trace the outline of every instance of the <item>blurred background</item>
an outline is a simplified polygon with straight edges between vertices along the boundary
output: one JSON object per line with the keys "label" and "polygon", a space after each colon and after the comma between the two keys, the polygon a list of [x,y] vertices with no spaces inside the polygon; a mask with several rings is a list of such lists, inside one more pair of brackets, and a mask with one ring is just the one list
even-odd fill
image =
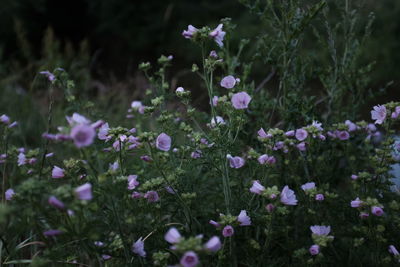
{"label": "blurred background", "polygon": [[[0,0],[0,113],[12,114],[17,119],[22,119],[37,109],[47,109],[46,99],[47,81],[42,77],[38,77],[38,71],[60,67],[67,70],[76,83],[78,91],[84,92],[84,96],[94,99],[111,113],[125,110],[133,99],[139,99],[148,85],[146,80],[136,67],[143,61],[155,62],[161,54],[174,56],[171,78],[176,83],[181,83],[193,90],[199,90],[198,81],[184,75],[190,71],[193,62],[199,62],[199,55],[193,44],[181,36],[182,31],[190,24],[200,27],[204,25],[215,27],[222,18],[230,17],[237,27],[232,35],[232,43],[237,45],[241,38],[250,38],[249,54],[244,51],[243,58],[250,60],[255,48],[250,45],[264,29],[262,24],[240,1],[230,0],[145,0],[73,0],[65,1],[43,0]],[[387,94],[374,102],[383,102],[393,100],[400,100],[398,92],[400,72],[400,1],[386,0],[377,1],[365,0],[361,6],[366,18],[372,11],[375,15],[371,37],[365,45],[361,57],[364,62],[374,61],[370,86],[373,91],[393,80]],[[270,71],[264,64],[252,69],[251,77],[258,85]],[[31,118],[29,123],[32,131],[39,128],[38,123],[43,126],[43,118]],[[342,19],[339,15],[336,20]]]}

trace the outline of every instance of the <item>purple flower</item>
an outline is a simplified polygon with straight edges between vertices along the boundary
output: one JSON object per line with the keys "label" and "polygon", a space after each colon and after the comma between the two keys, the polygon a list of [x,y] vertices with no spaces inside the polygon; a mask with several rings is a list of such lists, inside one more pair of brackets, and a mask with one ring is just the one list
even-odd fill
{"label": "purple flower", "polygon": [[104,245],[104,243],[100,241],[96,241],[95,240],[94,245],[98,247],[103,247]]}
{"label": "purple flower", "polygon": [[181,236],[179,232],[176,228],[172,227],[173,228],[170,228],[166,234],[165,233],[164,239],[171,244],[175,244],[180,242]]}
{"label": "purple flower", "polygon": [[296,145],[296,146],[299,151],[306,151],[306,144],[303,142],[300,143]]}
{"label": "purple flower", "polygon": [[246,210],[241,210],[240,214],[238,215],[237,219],[240,224],[240,226],[247,226],[251,225],[251,219],[247,214]]}
{"label": "purple flower", "polygon": [[219,237],[218,236],[214,236],[204,245],[205,249],[211,252],[216,252],[221,249],[221,242]]}
{"label": "purple flower", "polygon": [[323,201],[324,199],[324,195],[322,194],[318,194],[315,196],[315,200],[319,201]]}
{"label": "purple flower", "polygon": [[349,126],[348,127],[348,131],[351,132],[356,131],[357,129],[357,125],[349,120],[346,120],[345,123],[345,125]]}
{"label": "purple flower", "polygon": [[108,260],[112,258],[111,256],[106,254],[102,254],[101,256],[103,260]]}
{"label": "purple flower", "polygon": [[209,223],[210,224],[214,226],[215,227],[220,227],[221,225],[217,222],[213,220],[210,220]]}
{"label": "purple flower", "polygon": [[219,47],[223,47],[223,43],[224,37],[226,33],[222,30],[223,26],[223,24],[219,24],[214,30],[209,33],[209,36],[214,39],[216,43],[217,43]]}
{"label": "purple flower", "polygon": [[144,249],[144,240],[143,242],[142,237],[140,237],[132,246],[132,252],[142,257],[146,257],[146,253]]}
{"label": "purple flower", "polygon": [[89,125],[83,124],[78,124],[72,128],[70,135],[73,140],[76,147],[80,148],[88,146],[90,146],[93,142],[96,135],[95,129]]}
{"label": "purple flower", "polygon": [[341,140],[348,140],[350,138],[350,134],[346,131],[335,131],[335,133],[338,139],[339,138]]}
{"label": "purple flower", "polygon": [[329,226],[323,226],[313,225],[315,226],[311,226],[310,229],[311,230],[313,234],[320,236],[326,236],[330,233],[331,227]]}
{"label": "purple flower", "polygon": [[363,205],[363,201],[361,200],[357,197],[355,200],[351,201],[351,207],[356,208],[358,208],[362,206]]}
{"label": "purple flower", "polygon": [[18,161],[17,159],[18,166],[24,165],[28,162],[27,161],[26,157],[24,153],[19,153],[18,156]]}
{"label": "purple flower", "polygon": [[101,140],[109,140],[111,137],[108,136],[108,134],[110,127],[109,129],[109,125],[110,124],[106,123],[102,125],[99,130],[98,134],[98,138]]}
{"label": "purple flower", "polygon": [[270,214],[275,208],[276,207],[272,204],[270,203],[266,205],[266,209]]}
{"label": "purple flower", "polygon": [[376,105],[378,106],[374,106],[372,112],[371,110],[371,114],[372,120],[375,120],[375,124],[382,124],[384,121],[385,120],[387,111],[385,106],[383,105]]}
{"label": "purple flower", "polygon": [[63,169],[58,167],[59,166],[54,166],[52,170],[52,178],[63,178],[64,176],[64,171]]}
{"label": "purple flower", "polygon": [[43,235],[47,237],[61,235],[59,234],[63,234],[63,231],[55,229],[51,229],[46,231],[45,232],[44,230]]}
{"label": "purple flower", "polygon": [[229,153],[227,156],[228,161],[229,159],[230,166],[231,168],[235,168],[237,169],[243,167],[245,163],[245,160],[242,158],[238,156],[232,157]]}
{"label": "purple flower", "polygon": [[159,202],[157,201],[159,201],[159,196],[157,192],[155,191],[147,191],[144,196],[144,198],[146,198],[149,203]]}
{"label": "purple flower", "polygon": [[362,211],[359,215],[361,219],[365,219],[369,217],[369,213],[363,212]]}
{"label": "purple flower", "polygon": [[194,267],[198,265],[199,264],[199,260],[197,255],[195,252],[191,251],[186,251],[188,252],[185,252],[180,261],[180,264],[184,267]]}
{"label": "purple flower", "polygon": [[297,205],[298,201],[296,198],[296,196],[293,190],[289,189],[290,188],[286,185],[283,189],[281,193],[280,194],[280,200],[283,204],[288,205]]}
{"label": "purple flower", "polygon": [[218,57],[218,55],[216,51],[215,50],[211,50],[213,51],[210,51],[209,57],[211,57],[215,59],[219,58]]}
{"label": "purple flower", "polygon": [[13,197],[15,195],[15,191],[11,188],[10,188],[6,190],[5,193],[5,199],[8,201],[10,201]]}
{"label": "purple flower", "polygon": [[272,136],[271,134],[267,134],[263,128],[259,128],[261,129],[257,132],[259,138],[264,139],[271,138]]}
{"label": "purple flower", "polygon": [[269,157],[267,154],[264,154],[258,157],[258,162],[262,165],[266,164]]}
{"label": "purple flower", "polygon": [[383,209],[380,207],[376,206],[372,206],[371,209],[372,214],[376,215],[377,216],[382,216],[384,213]]}
{"label": "purple flower", "polygon": [[399,256],[400,254],[394,245],[390,245],[388,250],[390,251],[388,252],[396,256]]}
{"label": "purple flower", "polygon": [[227,89],[230,89],[234,87],[236,83],[236,80],[234,76],[230,75],[225,77],[221,80],[220,84],[222,88],[223,87]]}
{"label": "purple flower", "polygon": [[302,141],[306,139],[308,136],[308,132],[306,130],[302,129],[297,129],[295,135],[295,136],[298,141]]}
{"label": "purple flower", "polygon": [[6,124],[10,124],[10,122],[11,122],[9,117],[6,115],[4,114],[0,116],[0,122]]}
{"label": "purple flower", "polygon": [[255,193],[253,194],[258,194],[260,195],[265,189],[265,187],[259,183],[259,181],[255,180],[257,181],[253,181],[252,187],[250,188],[250,192]]}
{"label": "purple flower", "polygon": [[185,92],[184,88],[183,87],[179,87],[174,91],[177,93],[181,93]]}
{"label": "purple flower", "polygon": [[140,156],[140,159],[146,162],[151,162],[152,160],[152,158],[148,155],[142,155],[144,156]]}
{"label": "purple flower", "polygon": [[138,176],[136,175],[129,175],[127,179],[128,179],[128,190],[132,190],[136,188],[139,184],[139,182],[137,180]]}
{"label": "purple flower", "polygon": [[191,158],[196,159],[201,158],[202,156],[202,151],[200,150],[196,150],[191,153]]}
{"label": "purple flower", "polygon": [[51,82],[55,80],[56,79],[54,74],[48,71],[42,71],[38,73],[41,74],[47,77],[47,79]]}
{"label": "purple flower", "polygon": [[72,126],[79,124],[83,124],[87,125],[90,124],[90,120],[89,120],[85,117],[84,116],[77,113],[73,113],[73,115],[71,117],[67,116],[66,118],[69,124]]}
{"label": "purple flower", "polygon": [[352,176],[351,174],[351,179],[354,180],[358,179],[358,176],[354,174]]}
{"label": "purple flower", "polygon": [[186,39],[191,39],[198,30],[198,29],[191,25],[188,25],[188,29],[183,31],[182,34]]}
{"label": "purple flower", "polygon": [[218,104],[219,97],[218,96],[214,96],[212,99],[212,104],[215,108]]}
{"label": "purple flower", "polygon": [[311,182],[304,184],[301,186],[302,190],[306,192],[306,191],[316,188],[315,185],[315,183],[314,182]]}
{"label": "purple flower", "polygon": [[218,125],[224,125],[226,124],[223,118],[219,116],[215,116],[217,117],[211,119],[211,121],[210,126],[213,127],[217,126]]}
{"label": "purple flower", "polygon": [[116,160],[114,163],[110,163],[109,166],[110,171],[113,171],[114,172],[119,169],[119,164]]}
{"label": "purple flower", "polygon": [[309,249],[310,254],[314,256],[318,254],[319,254],[320,250],[320,249],[319,245],[312,245]]}
{"label": "purple flower", "polygon": [[241,92],[234,94],[231,99],[231,102],[234,108],[237,109],[244,109],[248,108],[248,106],[251,100],[251,97],[245,92]]}
{"label": "purple flower", "polygon": [[50,205],[56,208],[61,210],[65,209],[65,205],[62,201],[58,200],[55,196],[50,196],[48,200],[49,205]]}
{"label": "purple flower", "polygon": [[90,200],[93,198],[92,195],[92,186],[90,183],[86,183],[80,186],[75,189],[75,194],[78,199],[83,200]]}
{"label": "purple flower", "polygon": [[285,136],[290,137],[296,136],[295,135],[295,131],[293,130],[289,130],[291,131],[287,131],[285,134]]}
{"label": "purple flower", "polygon": [[222,233],[223,236],[225,237],[229,237],[233,235],[234,234],[234,230],[232,226],[228,225],[224,227]]}
{"label": "purple flower", "polygon": [[169,151],[171,146],[171,137],[164,133],[162,133],[157,137],[156,142],[156,147],[160,150],[165,151]]}

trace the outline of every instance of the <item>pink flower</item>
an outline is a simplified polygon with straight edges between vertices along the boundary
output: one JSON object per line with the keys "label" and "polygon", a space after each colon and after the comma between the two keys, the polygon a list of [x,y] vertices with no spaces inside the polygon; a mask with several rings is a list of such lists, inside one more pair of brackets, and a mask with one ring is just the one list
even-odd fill
{"label": "pink flower", "polygon": [[304,184],[301,186],[302,190],[306,192],[306,191],[317,188],[315,187],[315,183],[314,182],[310,182],[305,184]]}
{"label": "pink flower", "polygon": [[230,166],[231,168],[235,168],[237,169],[243,167],[245,163],[245,160],[242,158],[237,156],[233,157],[229,154],[227,156],[228,161],[229,159]]}
{"label": "pink flower", "polygon": [[198,29],[191,25],[188,25],[188,29],[183,31],[182,34],[186,39],[191,39],[198,30]]}
{"label": "pink flower", "polygon": [[230,75],[225,77],[221,80],[220,84],[222,88],[223,87],[227,89],[230,89],[234,87],[236,83],[236,80],[234,76]]}
{"label": "pink flower", "polygon": [[179,232],[176,228],[172,227],[173,228],[170,228],[166,234],[165,233],[164,239],[171,244],[175,244],[180,242],[181,236]]}
{"label": "pink flower", "polygon": [[297,129],[295,135],[296,139],[300,141],[301,141],[305,140],[308,136],[308,132],[306,130],[302,129]]}
{"label": "pink flower", "polygon": [[234,234],[234,230],[232,226],[228,225],[224,227],[222,233],[223,236],[225,237],[229,237],[233,235]]}
{"label": "pink flower", "polygon": [[245,92],[240,92],[233,95],[231,101],[232,104],[235,109],[244,109],[248,108],[248,106],[251,100],[251,97]]}
{"label": "pink flower", "polygon": [[324,195],[322,194],[318,194],[315,196],[315,200],[319,201],[323,201],[324,199]]}
{"label": "pink flower", "polygon": [[75,194],[78,199],[83,200],[90,200],[93,198],[92,195],[92,186],[90,183],[86,183],[80,186],[75,189]]}
{"label": "pink flower", "polygon": [[226,33],[222,30],[223,26],[223,24],[219,24],[214,30],[209,33],[209,36],[214,39],[216,43],[217,43],[219,47],[223,47],[223,43],[224,37]]}
{"label": "pink flower", "polygon": [[290,188],[286,185],[283,189],[280,195],[280,200],[283,204],[288,205],[297,205],[298,201],[296,198],[296,196],[293,190],[289,189]]}
{"label": "pink flower", "polygon": [[136,175],[129,175],[127,179],[128,179],[128,190],[132,190],[136,188],[139,184],[139,182],[137,180],[138,176]]}
{"label": "pink flower", "polygon": [[146,257],[146,253],[144,249],[144,240],[143,242],[142,237],[140,237],[132,246],[132,252],[142,257]]}
{"label": "pink flower", "polygon": [[382,216],[384,213],[383,209],[380,207],[376,206],[372,206],[371,209],[372,214],[376,215],[377,216]]}
{"label": "pink flower", "polygon": [[390,245],[388,250],[390,251],[388,252],[396,256],[399,256],[400,254],[396,248],[395,246],[391,245]]}
{"label": "pink flower", "polygon": [[59,200],[54,196],[50,196],[48,200],[49,205],[53,206],[54,207],[61,210],[65,209],[65,204]]}
{"label": "pink flower", "polygon": [[199,264],[199,260],[197,255],[195,252],[191,251],[186,251],[188,252],[185,252],[180,261],[180,264],[184,267],[194,267],[198,265]]}
{"label": "pink flower", "polygon": [[265,187],[258,182],[260,181],[253,181],[252,187],[250,188],[250,192],[255,193],[253,194],[258,194],[260,195],[265,189]]}
{"label": "pink flower", "polygon": [[171,146],[171,137],[164,133],[162,133],[157,137],[156,142],[156,147],[160,150],[165,151],[169,151]]}
{"label": "pink flower", "polygon": [[314,256],[319,254],[320,250],[320,249],[319,245],[312,245],[309,249],[310,254]]}
{"label": "pink flower", "polygon": [[240,226],[247,226],[251,225],[251,219],[247,214],[246,210],[241,210],[240,214],[238,215],[237,219],[240,224]]}
{"label": "pink flower", "polygon": [[150,204],[151,203],[158,202],[159,200],[159,196],[157,192],[155,191],[149,191],[145,193],[144,198],[146,198]]}
{"label": "pink flower", "polygon": [[90,146],[93,142],[96,135],[94,128],[89,125],[83,124],[78,124],[72,128],[70,135],[71,137],[74,141],[75,146],[79,148]]}
{"label": "pink flower", "polygon": [[375,120],[375,124],[382,124],[384,121],[385,120],[387,111],[385,106],[383,105],[376,105],[378,106],[374,106],[372,112],[371,110],[371,114],[372,120]]}
{"label": "pink flower", "polygon": [[320,236],[326,236],[330,233],[331,227],[329,226],[323,226],[313,225],[315,226],[311,226],[310,229],[311,230],[313,234]]}
{"label": "pink flower", "polygon": [[15,195],[15,191],[11,188],[10,188],[6,190],[5,193],[5,199],[8,201],[10,201],[13,197]]}
{"label": "pink flower", "polygon": [[52,178],[63,178],[64,176],[64,171],[63,169],[58,167],[59,166],[54,166],[52,170]]}
{"label": "pink flower", "polygon": [[351,201],[351,207],[356,208],[358,208],[362,206],[363,205],[363,201],[361,200],[357,197],[355,200]]}
{"label": "pink flower", "polygon": [[221,242],[219,237],[218,236],[214,236],[204,245],[205,249],[211,252],[216,252],[221,249]]}

